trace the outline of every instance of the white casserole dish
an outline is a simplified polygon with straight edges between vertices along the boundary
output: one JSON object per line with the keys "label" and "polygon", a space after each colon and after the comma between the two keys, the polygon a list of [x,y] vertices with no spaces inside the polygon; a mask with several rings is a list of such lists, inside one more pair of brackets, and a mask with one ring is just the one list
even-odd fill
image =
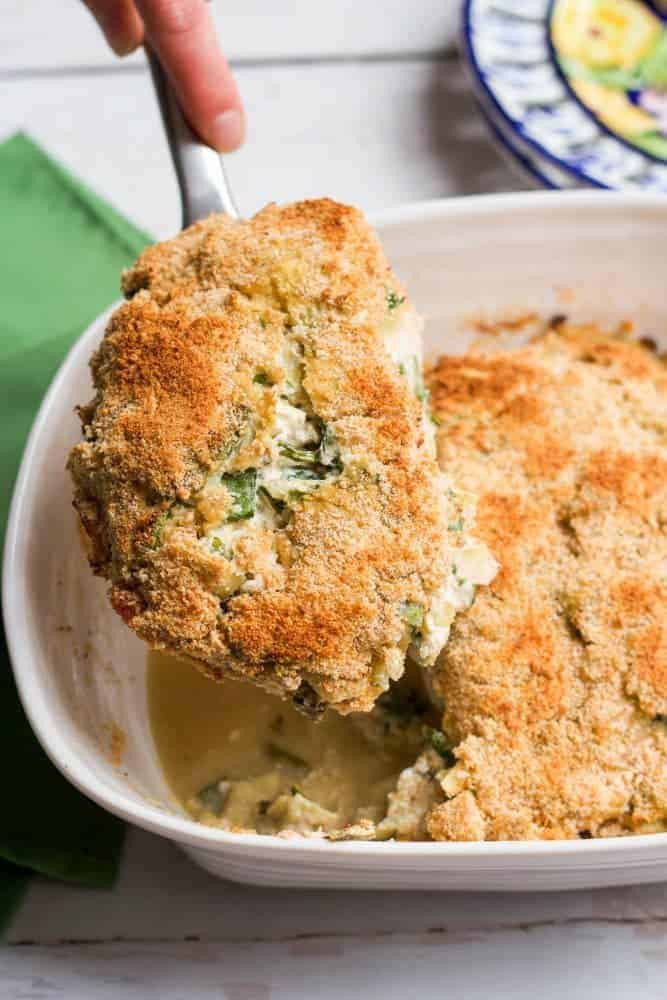
{"label": "white casserole dish", "polygon": [[[28,441],[14,494],[5,548],[3,598],[6,629],[20,695],[35,732],[54,763],[84,793],[124,819],[177,842],[200,865],[215,875],[249,883],[312,887],[515,890],[605,886],[667,879],[667,834],[585,841],[452,843],[440,844],[329,842],[229,834],[196,824],[170,799],[155,753],[147,721],[144,647],[107,606],[104,582],[92,579],[79,543],[64,463],[69,448],[80,434],[73,407],[91,394],[87,362],[104,329],[108,313],[97,319],[70,351],[43,402]],[[667,344],[667,297],[663,254],[667,237],[667,198],[599,192],[571,192],[489,196],[416,204],[391,211],[376,221],[390,258],[426,318],[426,355],[464,349],[466,318],[530,310],[610,323],[633,318],[643,332]],[[125,735],[125,749],[119,761],[120,731]]]}

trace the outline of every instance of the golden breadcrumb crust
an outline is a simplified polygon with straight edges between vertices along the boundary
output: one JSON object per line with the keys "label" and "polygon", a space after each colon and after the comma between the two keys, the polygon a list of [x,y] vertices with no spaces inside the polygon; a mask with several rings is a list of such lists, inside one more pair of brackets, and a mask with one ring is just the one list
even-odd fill
{"label": "golden breadcrumb crust", "polygon": [[[148,644],[192,657],[211,677],[244,676],[279,692],[294,693],[305,680],[307,692],[343,711],[368,710],[389,679],[401,673],[409,634],[400,610],[408,600],[427,606],[448,571],[444,539],[448,514],[437,480],[433,445],[425,434],[422,407],[384,345],[389,290],[403,310],[411,311],[371,229],[357,210],[326,200],[268,207],[247,222],[216,215],[145,251],[123,279],[127,302],[117,310],[91,363],[96,396],[81,412],[85,440],[72,450],[69,465],[75,485],[75,504],[88,537],[92,567],[112,582],[111,602],[121,616]],[[269,443],[261,423],[275,405],[274,395],[254,377],[259,370],[281,378],[280,351],[288,335],[302,351],[303,384],[316,417],[332,428],[346,461],[342,474],[305,498],[276,540],[277,562],[267,563],[263,589],[221,600],[230,570],[226,560],[199,544],[203,524],[224,512],[224,502],[200,493],[211,472],[243,470],[264,461]],[[258,558],[267,537],[261,531],[238,546],[238,560]],[[255,416],[258,432],[247,441],[242,434],[249,413]],[[164,524],[178,505],[178,517]]]}
{"label": "golden breadcrumb crust", "polygon": [[663,361],[640,346],[605,335],[595,328],[561,325],[517,352],[442,357],[429,376],[433,405],[439,421],[439,460],[462,488],[478,493],[477,532],[499,560],[502,569],[491,585],[479,591],[474,606],[455,621],[449,642],[438,663],[437,686],[445,701],[443,728],[454,746],[458,762],[443,782],[448,799],[431,811],[428,830],[436,840],[570,838],[665,830],[667,823],[667,373]]}

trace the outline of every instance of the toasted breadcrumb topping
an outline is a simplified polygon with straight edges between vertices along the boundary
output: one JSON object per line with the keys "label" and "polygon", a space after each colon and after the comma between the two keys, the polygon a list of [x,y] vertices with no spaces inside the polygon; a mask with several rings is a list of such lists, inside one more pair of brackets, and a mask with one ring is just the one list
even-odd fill
{"label": "toasted breadcrumb topping", "polygon": [[442,780],[445,800],[431,809],[427,828],[434,839],[551,839],[649,832],[667,828],[667,371],[663,361],[640,345],[605,335],[597,327],[562,324],[517,352],[442,357],[428,377],[438,428],[439,460],[463,487],[478,494],[477,532],[498,558],[502,569],[490,586],[479,591],[475,605],[454,623],[450,641],[439,660],[435,685],[445,704],[443,731],[455,747],[456,764]]}
{"label": "toasted breadcrumb topping", "polygon": [[466,607],[472,594],[455,588],[453,554],[466,540],[448,529],[462,503],[438,472],[421,374],[420,320],[390,269],[373,232],[357,210],[326,200],[268,207],[247,222],[216,215],[145,251],[122,279],[128,301],[115,312],[91,364],[96,396],[80,412],[85,439],[72,450],[69,466],[75,485],[75,504],[88,539],[91,566],[111,582],[111,603],[127,624],[151,646],[190,656],[212,677],[239,676],[291,697],[314,716],[328,704],[343,712],[369,709],[382,691],[403,672],[406,649],[411,643],[426,664],[434,661],[449,632],[447,602]]}

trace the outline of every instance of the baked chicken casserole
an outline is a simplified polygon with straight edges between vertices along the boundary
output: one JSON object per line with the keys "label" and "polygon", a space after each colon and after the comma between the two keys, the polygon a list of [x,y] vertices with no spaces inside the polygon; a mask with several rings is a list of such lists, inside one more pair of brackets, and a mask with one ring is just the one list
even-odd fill
{"label": "baked chicken casserole", "polygon": [[[183,806],[199,821],[226,829],[289,835],[440,841],[586,838],[667,830],[667,370],[648,348],[586,326],[558,322],[521,349],[444,357],[427,373],[441,465],[467,491],[468,507],[456,527],[475,534],[497,555],[501,571],[454,622],[449,640],[432,671],[411,670],[380,697],[372,712],[334,719],[330,712],[317,729],[268,698],[240,704],[241,692],[223,691],[216,707],[186,664],[151,670],[154,731],[165,770]],[[201,746],[193,748],[191,720],[205,720]],[[463,585],[469,570],[461,551],[456,572]]]}
{"label": "baked chicken casserole", "polygon": [[448,526],[458,523],[465,501],[437,468],[432,424],[426,411],[421,362],[421,321],[387,263],[375,235],[357,210],[326,200],[268,207],[247,222],[216,215],[145,251],[122,279],[127,302],[115,311],[92,363],[95,397],[80,409],[84,440],[71,451],[69,465],[92,568],[111,582],[111,602],[124,621],[152,647],[188,656],[213,679],[237,676],[292,699],[301,710],[315,718],[329,705],[342,713],[366,710],[403,673],[407,647],[426,666],[433,664],[446,640],[454,613],[471,602],[474,583],[488,581],[496,564],[479,545],[468,545],[469,581],[461,585],[454,557],[467,540]]}

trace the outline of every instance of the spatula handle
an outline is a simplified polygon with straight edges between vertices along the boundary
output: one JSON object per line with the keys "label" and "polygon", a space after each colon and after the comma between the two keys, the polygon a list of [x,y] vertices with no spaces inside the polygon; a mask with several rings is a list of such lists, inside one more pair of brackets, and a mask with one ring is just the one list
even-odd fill
{"label": "spatula handle", "polygon": [[227,179],[220,155],[197,137],[185,119],[170,82],[154,50],[146,45],[146,52],[175,171],[177,176],[182,202],[182,224],[183,228],[213,213],[224,212],[235,218],[239,216]]}

